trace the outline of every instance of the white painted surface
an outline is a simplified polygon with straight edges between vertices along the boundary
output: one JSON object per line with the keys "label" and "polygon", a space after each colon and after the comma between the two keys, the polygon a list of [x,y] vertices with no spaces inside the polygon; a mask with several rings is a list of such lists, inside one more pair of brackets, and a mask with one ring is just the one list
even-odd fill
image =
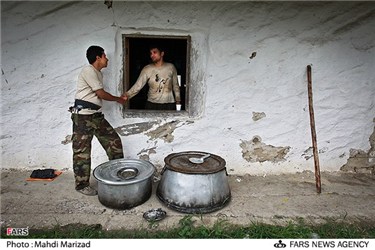
{"label": "white painted surface", "polygon": [[[138,158],[142,151],[155,147],[156,154],[150,154],[150,161],[158,167],[162,167],[164,158],[172,152],[196,150],[217,154],[223,157],[232,173],[244,174],[287,173],[313,169],[313,158],[305,159],[305,152],[311,145],[307,92],[306,65],[312,65],[315,116],[321,171],[337,171],[347,160],[351,148],[366,150],[370,148],[369,137],[373,130],[373,120],[375,116],[375,41],[375,3],[276,2],[242,2],[238,3],[190,2],[114,2],[113,9],[108,9],[101,1],[76,3],[47,1],[42,3],[28,2],[1,2],[2,41],[1,132],[1,168],[38,168],[43,166],[60,169],[72,167],[72,155],[71,144],[61,144],[66,136],[72,134],[70,115],[66,110],[73,103],[77,76],[82,66],[86,64],[85,51],[92,43],[104,47],[109,58],[109,67],[103,70],[107,91],[116,95],[122,94],[122,53],[121,34],[126,33],[173,35],[192,35],[192,78],[202,91],[201,106],[196,117],[176,118],[180,122],[173,134],[174,140],[169,144],[160,139],[152,140],[144,133],[122,137],[126,158]],[[240,146],[241,140],[250,140],[255,136],[261,137],[263,143],[277,147],[291,147],[284,162],[250,163],[243,159]],[[114,127],[149,121],[170,122],[173,118],[124,118],[118,104],[105,101],[105,115]],[[92,167],[107,160],[105,152],[94,139]],[[266,117],[256,121],[252,119],[253,112],[264,112]],[[250,60],[253,51],[257,55]]]}

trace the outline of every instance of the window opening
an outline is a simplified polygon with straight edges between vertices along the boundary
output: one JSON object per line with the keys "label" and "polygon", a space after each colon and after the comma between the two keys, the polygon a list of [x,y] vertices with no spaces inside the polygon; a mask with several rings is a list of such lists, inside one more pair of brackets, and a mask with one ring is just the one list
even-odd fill
{"label": "window opening", "polygon": [[[123,35],[124,52],[124,88],[126,92],[135,84],[143,68],[147,65],[151,63],[149,46],[153,44],[158,44],[162,45],[165,51],[164,56],[164,61],[173,64],[176,68],[179,81],[181,101],[181,111],[188,111],[188,95],[189,83],[188,79],[189,73],[189,58],[190,36],[167,36],[133,35]],[[164,112],[164,110],[146,110],[145,105],[147,101],[147,96],[149,88],[147,83],[137,95],[130,99],[125,106],[125,111],[136,111],[159,112]]]}

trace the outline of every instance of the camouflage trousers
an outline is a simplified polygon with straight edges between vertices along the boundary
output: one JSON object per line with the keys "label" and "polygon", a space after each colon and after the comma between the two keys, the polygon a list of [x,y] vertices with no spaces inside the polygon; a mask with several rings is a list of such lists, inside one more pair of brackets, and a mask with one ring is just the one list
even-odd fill
{"label": "camouflage trousers", "polygon": [[71,118],[73,122],[73,135],[72,139],[73,143],[73,166],[76,190],[81,189],[89,185],[91,170],[91,146],[93,137],[95,136],[106,152],[109,160],[123,158],[123,151],[121,139],[117,133],[104,117],[103,113],[98,113],[91,115],[86,115],[72,114]]}

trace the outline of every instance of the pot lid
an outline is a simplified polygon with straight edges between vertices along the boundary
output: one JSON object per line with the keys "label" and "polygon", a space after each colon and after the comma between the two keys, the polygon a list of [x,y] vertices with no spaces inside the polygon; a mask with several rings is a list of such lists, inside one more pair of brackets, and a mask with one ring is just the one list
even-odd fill
{"label": "pot lid", "polygon": [[101,164],[94,169],[93,175],[97,180],[106,184],[113,185],[123,185],[132,184],[140,182],[149,178],[153,175],[155,171],[155,167],[149,161],[132,159],[118,159],[112,160]]}
{"label": "pot lid", "polygon": [[[190,174],[206,174],[215,173],[224,170],[226,163],[224,159],[219,156],[205,152],[193,151],[185,151],[187,152],[173,153],[167,156],[164,161],[166,162],[165,168],[178,172]],[[203,163],[193,163],[190,158],[200,158],[206,156]],[[207,158],[208,153],[209,155]]]}

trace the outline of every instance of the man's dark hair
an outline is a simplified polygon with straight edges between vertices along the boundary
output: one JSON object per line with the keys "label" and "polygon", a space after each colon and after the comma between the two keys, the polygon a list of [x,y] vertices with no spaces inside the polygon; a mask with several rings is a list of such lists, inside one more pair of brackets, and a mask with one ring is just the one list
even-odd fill
{"label": "man's dark hair", "polygon": [[87,49],[86,54],[86,56],[90,64],[94,63],[96,61],[96,57],[98,56],[101,57],[104,53],[104,49],[102,47],[98,46],[91,46]]}
{"label": "man's dark hair", "polygon": [[150,44],[149,46],[149,50],[155,49],[155,48],[159,50],[161,52],[165,52],[165,50],[163,46],[159,44],[153,43],[155,44]]}

